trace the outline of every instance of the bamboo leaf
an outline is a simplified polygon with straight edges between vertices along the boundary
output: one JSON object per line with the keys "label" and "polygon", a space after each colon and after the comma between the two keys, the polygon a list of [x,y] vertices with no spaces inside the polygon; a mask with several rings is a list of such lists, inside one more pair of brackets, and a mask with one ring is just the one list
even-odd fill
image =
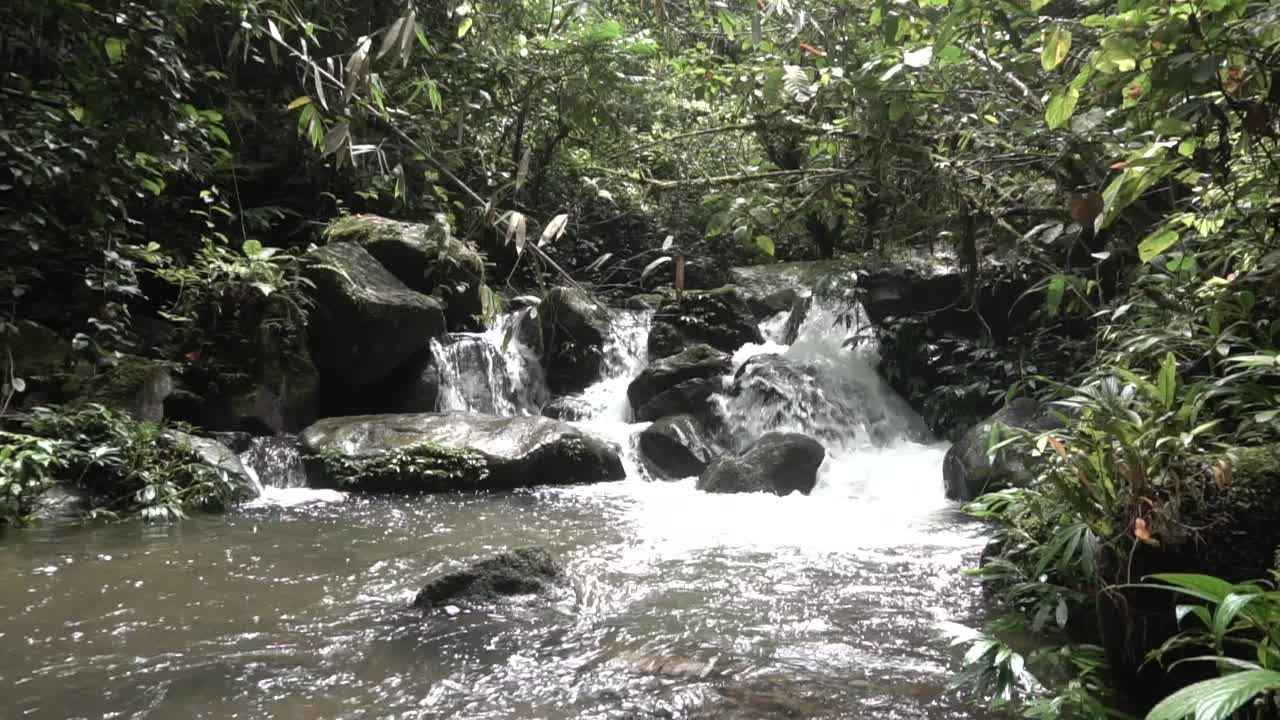
{"label": "bamboo leaf", "polygon": [[569,217],[568,214],[561,214],[556,216],[547,224],[542,233],[538,243],[539,247],[543,246],[549,242],[554,242],[564,235]]}
{"label": "bamboo leaf", "polygon": [[663,256],[653,261],[646,265],[641,274],[641,278],[642,280],[654,272],[655,270],[663,265],[672,261],[671,256]]}
{"label": "bamboo leaf", "polygon": [[293,101],[287,106],[287,110],[290,111],[300,108],[312,102],[311,96],[301,96]]}

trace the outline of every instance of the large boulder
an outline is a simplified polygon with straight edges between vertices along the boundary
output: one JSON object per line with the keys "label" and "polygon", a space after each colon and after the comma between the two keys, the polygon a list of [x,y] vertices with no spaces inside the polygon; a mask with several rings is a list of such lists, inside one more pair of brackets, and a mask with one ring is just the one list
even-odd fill
{"label": "large boulder", "polygon": [[944,459],[943,476],[946,498],[968,502],[984,493],[1005,487],[1026,485],[1032,478],[1032,472],[1015,457],[992,464],[988,454],[988,444],[995,424],[1011,429],[1038,432],[1051,430],[1061,425],[1060,419],[1046,407],[1031,398],[1017,398],[986,420],[964,432],[960,438],[948,451]]}
{"label": "large boulder", "polygon": [[540,411],[542,416],[564,421],[580,421],[588,418],[593,410],[590,405],[582,396],[563,396],[552,400],[543,405]]}
{"label": "large boulder", "polygon": [[738,289],[732,285],[713,290],[685,293],[682,299],[665,301],[658,308],[649,338],[648,351],[650,359],[666,357],[678,353],[691,344],[704,343],[724,352],[733,353],[746,343],[760,343],[764,341],[750,307]]}
{"label": "large boulder", "polygon": [[769,492],[784,496],[796,491],[808,495],[816,484],[818,471],[825,457],[825,450],[821,444],[808,436],[796,433],[775,433],[766,433],[745,452],[738,456],[721,458],[709,464],[697,481],[697,488],[707,492],[720,493]]}
{"label": "large boulder", "polygon": [[788,287],[763,295],[750,295],[745,298],[755,318],[760,321],[773,317],[783,312],[790,312],[796,301],[800,299],[800,295],[796,289]]}
{"label": "large boulder", "polygon": [[484,282],[485,258],[475,246],[454,236],[446,220],[439,218],[427,223],[401,222],[374,215],[355,215],[341,218],[329,226],[325,235],[330,242],[348,242],[361,246],[407,287],[418,292],[436,297],[445,303],[445,315],[450,330],[481,330],[488,290]]}
{"label": "large boulder", "polygon": [[111,363],[90,370],[82,364],[74,373],[68,376],[61,390],[62,396],[73,402],[92,402],[129,413],[140,420],[158,422],[165,418],[165,400],[175,391],[172,364],[138,356],[123,354],[112,359]]}
{"label": "large boulder", "polygon": [[731,356],[705,344],[695,344],[676,354],[653,362],[628,385],[627,395],[637,421],[651,421],[667,415],[691,413],[702,414],[709,396],[721,389],[721,379],[732,367]]}
{"label": "large boulder", "polygon": [[445,331],[445,319],[438,300],[411,289],[389,272],[363,248],[351,243],[335,243],[312,251],[305,256],[309,261],[307,276],[314,285],[315,306],[311,311],[308,332],[309,345],[315,365],[323,376],[347,385],[364,386],[379,381],[415,354],[425,349],[432,338]]}
{"label": "large boulder", "polygon": [[620,480],[625,475],[617,448],[566,423],[536,416],[502,417],[456,412],[338,417],[321,420],[300,435],[311,485],[371,492],[435,492],[459,490],[497,490],[548,484],[578,484]]}
{"label": "large boulder", "polygon": [[539,336],[535,342],[543,350],[542,355],[548,388],[556,394],[579,392],[597,380],[600,372],[605,342],[609,332],[610,315],[607,309],[581,289],[556,286],[548,292],[538,309]]}
{"label": "large boulder", "polygon": [[181,446],[188,448],[201,462],[218,470],[240,490],[241,499],[248,500],[259,496],[260,486],[255,476],[246,469],[235,452],[217,439],[201,437],[170,429],[165,431],[168,438]]}
{"label": "large boulder", "polygon": [[542,594],[564,579],[564,570],[546,549],[533,547],[513,550],[432,579],[419,591],[413,603],[416,608],[429,609],[456,604],[489,604],[506,596]]}
{"label": "large boulder", "polygon": [[689,414],[665,417],[653,423],[639,434],[638,443],[639,453],[647,468],[655,475],[664,479],[678,479],[700,475],[717,454],[703,432],[698,420]]}

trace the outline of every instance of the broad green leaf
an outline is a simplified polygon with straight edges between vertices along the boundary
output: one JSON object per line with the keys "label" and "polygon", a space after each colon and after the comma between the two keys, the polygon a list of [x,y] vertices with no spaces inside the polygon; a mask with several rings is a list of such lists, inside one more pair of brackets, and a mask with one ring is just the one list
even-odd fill
{"label": "broad green leaf", "polygon": [[771,237],[764,235],[760,235],[755,238],[755,245],[764,253],[770,256],[774,256],[776,251],[775,244]]}
{"label": "broad green leaf", "polygon": [[1235,589],[1232,584],[1222,579],[1206,575],[1178,573],[1155,574],[1149,577],[1172,586],[1176,591],[1214,603],[1220,603]]}
{"label": "broad green leaf", "polygon": [[1167,352],[1164,358],[1157,379],[1157,386],[1161,401],[1166,411],[1172,409],[1176,397],[1177,381],[1177,363],[1176,358],[1172,352]]}
{"label": "broad green leaf", "polygon": [[245,241],[242,245],[242,251],[246,256],[251,258],[259,256],[263,253],[263,246],[260,241],[251,239]]}
{"label": "broad green leaf", "polygon": [[1061,275],[1055,275],[1050,281],[1046,290],[1045,307],[1050,317],[1056,317],[1061,307],[1062,301],[1064,297],[1066,286],[1066,279]]}
{"label": "broad green leaf", "polygon": [[1167,697],[1148,713],[1145,720],[1182,720],[1189,717],[1199,720],[1226,720],[1245,704],[1257,696],[1280,688],[1280,672],[1259,669],[1240,672],[1189,685]]}
{"label": "broad green leaf", "polygon": [[104,44],[104,49],[109,60],[113,64],[118,62],[122,59],[127,47],[127,41],[117,38],[108,38]]}
{"label": "broad green leaf", "polygon": [[1138,249],[1140,260],[1145,264],[1171,247],[1179,240],[1179,234],[1171,229],[1163,229],[1153,233],[1140,242]]}
{"label": "broad green leaf", "polygon": [[1079,98],[1079,92],[1076,88],[1068,86],[1055,91],[1046,106],[1045,117],[1046,122],[1051,129],[1057,129],[1066,124],[1075,111]]}
{"label": "broad green leaf", "polygon": [[1072,44],[1072,35],[1070,31],[1057,28],[1045,32],[1041,57],[1042,68],[1047,71],[1053,70],[1066,59]]}
{"label": "broad green leaf", "polygon": [[474,19],[470,16],[468,16],[463,18],[458,27],[457,36],[460,39],[465,37],[471,29],[474,23]]}
{"label": "broad green leaf", "polygon": [[1221,647],[1225,636],[1236,617],[1248,604],[1260,596],[1256,593],[1239,594],[1233,593],[1227,596],[1214,613],[1212,626],[1217,646]]}
{"label": "broad green leaf", "polygon": [[287,106],[287,110],[291,111],[302,107],[312,102],[311,96],[301,96],[293,101]]}

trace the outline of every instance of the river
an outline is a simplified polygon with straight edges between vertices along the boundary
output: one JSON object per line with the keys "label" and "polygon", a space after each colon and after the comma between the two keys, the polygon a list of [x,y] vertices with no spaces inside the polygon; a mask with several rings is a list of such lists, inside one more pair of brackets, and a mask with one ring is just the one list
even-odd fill
{"label": "river", "polygon": [[[737,362],[768,351],[803,359],[820,381],[793,395],[797,405],[771,415],[770,425],[847,434],[829,446],[817,489],[811,496],[713,495],[694,490],[694,480],[651,482],[628,451],[629,478],[617,483],[483,495],[362,498],[295,487],[268,487],[264,498],[227,516],[193,518],[174,525],[56,524],[8,533],[0,544],[0,718],[392,718],[417,719],[880,718],[927,719],[995,717],[947,687],[958,659],[936,624],[980,621],[980,589],[962,573],[985,543],[980,530],[943,499],[940,470],[945,447],[911,433],[909,413],[831,326],[832,309],[817,304],[790,346],[776,338],[784,317],[765,327],[770,342],[738,352]],[[550,598],[524,598],[485,609],[451,608],[425,615],[408,606],[426,578],[498,552],[527,545],[547,546],[568,568],[569,586]],[[636,312],[612,341],[604,380],[584,394],[593,416],[582,425],[628,446],[638,427],[626,421],[625,384],[641,366],[648,316]],[[739,398],[724,398],[724,414],[745,428],[768,414]],[[499,389],[512,412],[534,394],[509,382]],[[861,408],[859,417],[814,413],[814,404]],[[518,366],[520,353],[489,332],[498,352]],[[517,385],[528,385],[527,368],[511,367]],[[830,393],[845,393],[857,402],[835,403]],[[265,476],[266,485],[298,484]]]}

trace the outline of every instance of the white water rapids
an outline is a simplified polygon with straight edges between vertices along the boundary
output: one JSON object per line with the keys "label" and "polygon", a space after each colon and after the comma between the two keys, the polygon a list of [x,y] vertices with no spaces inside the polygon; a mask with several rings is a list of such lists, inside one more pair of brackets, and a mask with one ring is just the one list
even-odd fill
{"label": "white water rapids", "polygon": [[[850,718],[954,719],[995,717],[947,689],[955,659],[935,627],[940,620],[972,621],[979,590],[959,572],[980,550],[982,537],[943,499],[940,470],[945,447],[922,438],[914,414],[874,375],[874,346],[844,343],[851,330],[834,321],[857,308],[820,297],[791,345],[779,344],[781,319],[766,323],[767,344],[738,351],[735,369],[757,355],[780,354],[788,371],[760,375],[747,392],[716,398],[738,445],[771,428],[798,430],[822,438],[829,452],[811,496],[713,495],[696,491],[693,478],[662,483],[645,478],[635,453],[635,435],[645,424],[630,423],[625,387],[643,367],[650,314],[618,313],[606,351],[604,377],[581,396],[591,418],[575,423],[622,446],[628,474],[622,482],[486,495],[357,498],[275,486],[253,507],[224,518],[197,518],[174,526],[53,527],[12,536],[0,552],[0,687],[14,718],[378,718],[460,720],[580,720]],[[486,611],[458,611],[425,618],[407,606],[426,577],[526,544],[545,546],[565,563],[572,587],[548,603],[530,600]],[[441,398],[448,408],[532,414],[546,397],[535,360],[504,328],[448,338]],[[288,453],[269,445],[251,449],[272,459],[265,485],[297,485]]]}

